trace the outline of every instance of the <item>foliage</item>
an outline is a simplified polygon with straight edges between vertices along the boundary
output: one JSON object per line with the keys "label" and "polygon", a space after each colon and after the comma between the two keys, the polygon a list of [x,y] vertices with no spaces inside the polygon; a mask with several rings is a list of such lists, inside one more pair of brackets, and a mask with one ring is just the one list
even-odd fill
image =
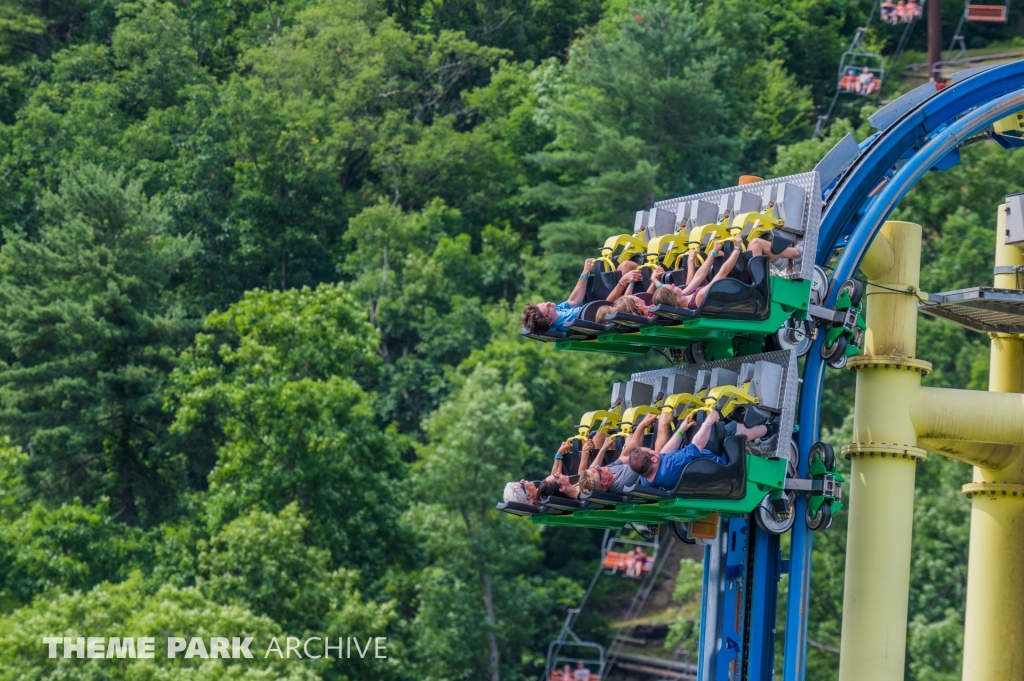
{"label": "foliage", "polygon": [[[693,644],[698,637],[700,628],[700,602],[703,585],[703,564],[691,559],[682,557],[676,579],[676,585],[672,595],[672,600],[680,604],[680,615],[671,626],[665,640],[665,648],[671,650],[687,643]],[[694,618],[688,619],[683,615],[689,610],[695,610],[696,614]]]}
{"label": "foliage", "polygon": [[168,233],[167,216],[158,201],[146,199],[139,182],[126,182],[122,173],[110,174],[94,166],[81,166],[64,175],[60,193],[44,195],[40,204],[45,218],[36,240],[18,229],[7,230],[0,256],[0,348],[5,360],[0,382],[0,423],[8,435],[31,453],[26,463],[27,481],[36,494],[55,502],[80,497],[89,504],[109,495],[115,513],[128,523],[159,519],[178,482],[181,457],[160,447],[160,436],[168,424],[160,405],[167,375],[193,326],[184,306],[174,297],[172,282],[177,266],[190,254],[191,241]]}
{"label": "foliage", "polygon": [[[177,678],[184,674],[202,680],[239,679],[253,681],[270,677],[298,681],[314,681],[320,677],[295,660],[279,660],[274,656],[264,659],[259,644],[268,645],[271,637],[283,637],[280,628],[272,621],[235,606],[218,605],[205,599],[194,589],[177,589],[168,586],[151,593],[146,590],[141,575],[137,574],[118,584],[103,584],[89,591],[58,595],[54,600],[43,599],[0,619],[0,679],[43,679],[59,677],[77,680],[94,679],[144,679],[154,681]],[[123,637],[126,631],[137,637],[154,637],[157,650],[153,659],[65,659],[59,652],[56,658],[48,658],[41,642],[45,635]],[[165,654],[167,636],[198,637],[223,636],[226,632],[238,632],[255,638],[251,650],[255,659],[169,659]]]}
{"label": "foliage", "polygon": [[401,552],[395,481],[402,473],[396,439],[365,425],[372,423],[371,398],[355,379],[371,377],[378,367],[375,335],[364,313],[342,285],[322,285],[316,289],[296,289],[280,292],[251,292],[225,312],[212,314],[172,378],[177,417],[173,429],[185,435],[201,433],[218,444],[205,511],[212,531],[256,507],[276,513],[294,503],[310,518],[310,533],[316,545],[329,550],[334,560],[349,566],[378,570]]}
{"label": "foliage", "polygon": [[578,598],[578,586],[567,591],[567,583],[549,583],[529,575],[536,572],[541,556],[536,547],[536,529],[494,510],[494,492],[521,470],[528,452],[520,425],[528,415],[531,406],[523,400],[523,389],[515,384],[500,384],[496,370],[479,366],[468,378],[460,390],[426,421],[428,444],[421,448],[416,481],[417,503],[406,517],[419,532],[431,563],[423,570],[417,591],[422,607],[412,625],[418,632],[422,654],[433,663],[422,669],[427,678],[518,678],[534,667],[536,652],[558,619],[549,619],[560,591],[565,599]]}

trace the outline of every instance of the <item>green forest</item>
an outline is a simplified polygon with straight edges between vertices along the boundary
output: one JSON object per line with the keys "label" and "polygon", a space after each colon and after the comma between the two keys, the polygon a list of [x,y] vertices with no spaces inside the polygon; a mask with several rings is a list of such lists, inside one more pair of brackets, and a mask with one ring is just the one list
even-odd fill
{"label": "green forest", "polygon": [[[877,98],[843,98],[823,139],[811,139],[817,116],[832,98],[840,55],[873,8],[871,0],[147,0],[5,0],[0,12],[0,679],[527,680],[541,675],[545,650],[600,560],[600,531],[540,527],[494,510],[505,481],[543,474],[582,412],[606,404],[611,383],[635,370],[669,365],[657,352],[639,359],[566,352],[519,337],[518,313],[527,301],[563,299],[602,239],[630,228],[634,212],[664,198],[733,185],[742,172],[768,177],[807,171],[847,132],[866,139]],[[970,502],[959,493],[971,470],[934,455],[918,468],[907,678],[919,681],[959,680]],[[961,165],[922,180],[894,215],[925,226],[922,285],[928,292],[985,284],[991,279],[996,208],[1007,194],[1024,190],[1023,158],[986,143],[965,148]],[[46,658],[43,636],[233,636],[387,637],[387,659],[210,659],[84,660]],[[846,525],[843,514],[815,541],[808,680],[837,678]],[[926,385],[986,388],[988,338],[922,317],[917,355],[935,364]],[[838,447],[851,439],[854,377],[830,370],[822,416],[826,437]],[[974,47],[1011,40],[1024,14],[1014,8],[1010,25],[971,33]],[[871,29],[868,44],[891,55],[903,29]],[[609,619],[591,611],[580,624],[596,639],[610,638]],[[951,35],[961,10],[947,2],[945,30]],[[883,99],[899,93],[899,78],[884,83]],[[679,588],[680,600],[699,599],[699,589]]]}

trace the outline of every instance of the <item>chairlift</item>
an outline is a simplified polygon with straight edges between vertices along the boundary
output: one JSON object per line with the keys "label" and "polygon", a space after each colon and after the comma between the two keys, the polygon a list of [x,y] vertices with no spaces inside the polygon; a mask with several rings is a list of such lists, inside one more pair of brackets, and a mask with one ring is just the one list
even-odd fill
{"label": "chairlift", "polygon": [[849,49],[843,53],[838,70],[838,87],[841,92],[858,94],[863,96],[867,96],[878,92],[884,79],[885,67],[885,60],[880,54],[864,50],[861,46],[861,41],[866,28],[861,27],[857,31]]}
{"label": "chairlift", "polygon": [[880,11],[880,15],[883,22],[895,25],[911,23],[921,18],[923,11],[922,4],[916,0],[900,0],[896,3],[891,0],[886,0],[881,4]]}
{"label": "chairlift", "polygon": [[602,548],[602,565],[605,569],[607,574],[614,574],[619,571],[624,572],[628,569],[631,551],[622,552],[614,550],[617,544],[634,547],[643,547],[650,548],[653,552],[646,557],[645,565],[641,569],[641,573],[649,571],[658,555],[659,545],[659,535],[655,533],[646,538],[634,525],[633,530],[641,538],[637,539],[622,536],[623,529],[612,536],[608,536]]}
{"label": "chairlift", "polygon": [[1004,4],[975,4],[968,0],[965,4],[965,9],[964,18],[968,21],[998,23],[1006,23],[1008,19],[1009,0],[1004,0]]}
{"label": "chairlift", "polygon": [[594,675],[596,669],[596,678],[604,678],[606,661],[605,648],[598,643],[581,640],[572,630],[572,624],[580,612],[580,608],[570,608],[558,638],[549,644],[545,665],[544,681],[552,681],[555,673],[563,664],[568,664],[574,668],[580,660]]}

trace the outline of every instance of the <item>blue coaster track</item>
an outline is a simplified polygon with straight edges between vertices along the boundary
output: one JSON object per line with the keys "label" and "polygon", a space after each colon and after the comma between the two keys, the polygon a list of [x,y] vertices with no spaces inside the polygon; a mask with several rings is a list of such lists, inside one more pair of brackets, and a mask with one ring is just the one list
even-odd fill
{"label": "blue coaster track", "polygon": [[[904,195],[930,170],[944,170],[959,163],[959,147],[977,135],[988,132],[1005,147],[1019,146],[1019,138],[1002,138],[991,133],[989,125],[1024,108],[1024,61],[966,72],[950,86],[936,92],[933,85],[926,85],[894,101],[870,119],[882,129],[859,145],[859,153],[851,154],[836,178],[822,177],[825,201],[815,262],[823,266],[831,261],[837,248],[842,248],[832,273],[826,306],[833,306],[840,283],[854,276],[872,240]],[[804,681],[806,668],[807,626],[810,592],[812,534],[803,522],[796,522],[792,532],[789,597],[786,609],[786,633],[782,681]],[[819,421],[825,364],[820,355],[821,334],[806,357],[799,407],[800,476],[807,475],[807,453],[819,436]],[[774,632],[767,627],[750,635],[750,656],[771,651]],[[776,676],[770,664],[743,670],[746,681],[771,681]],[[805,501],[800,497],[794,510],[798,518],[803,518]],[[724,675],[714,681],[727,681]]]}

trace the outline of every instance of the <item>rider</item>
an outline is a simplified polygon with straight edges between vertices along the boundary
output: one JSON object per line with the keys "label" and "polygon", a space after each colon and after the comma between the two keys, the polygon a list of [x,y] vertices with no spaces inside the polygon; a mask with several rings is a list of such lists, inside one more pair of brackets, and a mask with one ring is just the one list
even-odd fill
{"label": "rider", "polygon": [[[664,273],[662,268],[656,269],[652,276],[653,304],[697,309],[703,301],[710,283],[723,279],[731,273],[740,253],[739,245],[742,244],[742,237],[737,235],[732,238],[734,246],[732,253],[711,281],[707,283],[707,278],[712,266],[714,258],[721,252],[722,241],[714,242],[712,251],[709,256],[684,287],[679,287],[673,284],[662,284],[660,280]],[[778,254],[772,253],[770,241],[755,237],[746,247],[753,257],[767,255],[771,263],[781,259],[797,259],[802,257],[802,243],[788,247]]]}
{"label": "rider", "polygon": [[[640,484],[670,490],[675,488],[685,465],[691,461],[700,458],[710,459],[722,465],[726,464],[725,454],[715,453],[705,448],[709,442],[714,424],[722,418],[720,412],[715,409],[710,411],[690,443],[682,448],[683,435],[694,424],[693,413],[689,414],[679,428],[660,449],[660,454],[649,448],[633,447],[628,454],[630,468],[639,476]],[[760,425],[749,428],[738,422],[729,422],[724,429],[726,437],[737,435],[744,436],[747,441],[771,436],[778,432],[778,424]],[[667,435],[672,414],[665,412],[659,418],[659,442]]]}
{"label": "rider", "polygon": [[623,454],[615,461],[607,466],[598,465],[602,457],[597,457],[591,467],[581,473],[579,480],[579,492],[589,493],[595,491],[608,492],[614,494],[622,494],[626,488],[637,483],[637,474],[630,469],[628,452],[638,446],[642,441],[644,430],[655,422],[657,416],[647,413],[639,424],[635,424],[622,450]]}
{"label": "rider", "polygon": [[[582,272],[573,290],[566,301],[558,304],[551,302],[544,302],[526,305],[520,319],[522,326],[532,333],[543,333],[552,328],[565,332],[578,316],[586,293],[587,281],[590,277],[595,263],[593,259],[587,259]],[[618,283],[607,298],[611,302],[620,297],[631,285],[640,280],[642,275],[637,269],[638,265],[632,261],[625,261],[618,266],[618,270],[622,275]]]}
{"label": "rider", "polygon": [[[503,501],[528,504],[536,506],[541,498],[552,496],[562,496],[572,498],[576,498],[578,494],[576,487],[569,482],[569,477],[563,474],[563,458],[571,452],[571,443],[567,441],[561,443],[554,457],[551,472],[539,483],[524,479],[517,482],[510,482],[506,484],[503,493]],[[597,447],[592,440],[588,440],[583,447],[583,453],[579,466],[580,472],[586,465],[588,450]]]}

